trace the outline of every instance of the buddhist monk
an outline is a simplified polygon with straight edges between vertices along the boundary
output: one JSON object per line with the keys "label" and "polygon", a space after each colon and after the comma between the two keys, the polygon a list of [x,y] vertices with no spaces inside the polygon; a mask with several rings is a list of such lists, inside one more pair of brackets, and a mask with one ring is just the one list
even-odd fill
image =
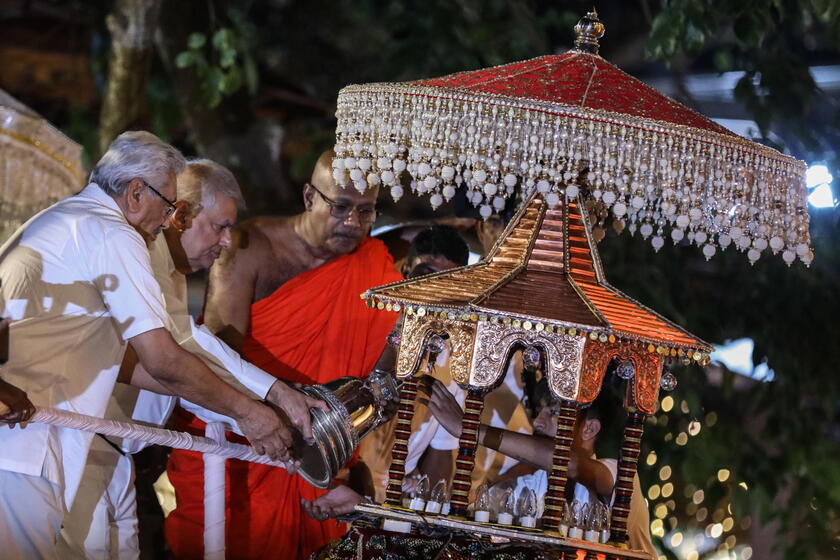
{"label": "buddhist monk", "polygon": [[[367,237],[376,214],[377,188],[371,188],[362,193],[336,184],[332,171],[332,152],[321,155],[303,192],[305,211],[292,217],[259,217],[245,222],[237,229],[233,247],[224,252],[211,271],[205,311],[205,323],[248,361],[278,377],[307,384],[324,383],[343,376],[366,376],[377,362],[397,314],[367,309],[359,295],[369,288],[401,279],[383,242]],[[226,550],[230,559],[301,559],[344,533],[344,527],[332,520],[321,522],[309,518],[300,507],[300,499],[312,500],[324,493],[281,469],[228,460],[228,485],[232,497],[227,502]],[[199,454],[175,451],[169,460],[168,475],[176,490],[177,508],[166,518],[166,537],[176,559],[201,558],[203,525],[202,464]],[[203,431],[200,420],[182,417],[182,428]]]}

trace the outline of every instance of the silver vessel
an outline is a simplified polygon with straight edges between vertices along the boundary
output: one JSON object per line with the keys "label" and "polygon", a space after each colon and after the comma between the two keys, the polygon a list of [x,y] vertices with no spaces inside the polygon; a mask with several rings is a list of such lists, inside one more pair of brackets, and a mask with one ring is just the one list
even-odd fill
{"label": "silver vessel", "polygon": [[377,371],[366,378],[343,377],[322,385],[303,386],[298,389],[311,397],[325,401],[330,409],[329,413],[319,409],[311,409],[314,444],[307,444],[300,439],[297,445],[296,453],[301,462],[298,472],[309,483],[318,488],[326,488],[350,458],[362,438],[393,416],[398,398],[398,391],[394,378],[388,373]]}

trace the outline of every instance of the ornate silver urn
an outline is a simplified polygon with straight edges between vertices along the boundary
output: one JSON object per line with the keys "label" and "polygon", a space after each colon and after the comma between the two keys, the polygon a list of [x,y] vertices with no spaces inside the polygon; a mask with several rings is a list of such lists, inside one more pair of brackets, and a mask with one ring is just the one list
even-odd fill
{"label": "ornate silver urn", "polygon": [[385,372],[376,371],[366,378],[343,377],[322,385],[303,386],[299,390],[311,397],[325,401],[330,409],[329,413],[319,409],[311,409],[314,444],[306,444],[301,440],[295,451],[301,462],[298,472],[309,483],[318,488],[325,488],[347,462],[363,438],[393,415],[399,396],[399,391],[393,376]]}

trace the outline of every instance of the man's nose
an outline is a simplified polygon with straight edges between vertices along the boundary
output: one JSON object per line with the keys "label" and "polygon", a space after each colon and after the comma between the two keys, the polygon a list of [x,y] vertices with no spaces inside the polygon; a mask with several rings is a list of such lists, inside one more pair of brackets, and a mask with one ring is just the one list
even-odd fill
{"label": "man's nose", "polygon": [[358,215],[358,209],[354,208],[349,212],[348,217],[345,217],[342,223],[356,227],[361,227],[361,221]]}
{"label": "man's nose", "polygon": [[226,228],[222,232],[219,244],[222,248],[229,249],[232,245],[232,238],[231,231]]}

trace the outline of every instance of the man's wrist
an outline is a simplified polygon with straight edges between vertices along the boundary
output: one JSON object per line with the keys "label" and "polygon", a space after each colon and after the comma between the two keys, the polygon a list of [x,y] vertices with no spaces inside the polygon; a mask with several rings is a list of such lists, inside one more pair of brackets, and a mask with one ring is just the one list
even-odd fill
{"label": "man's wrist", "polygon": [[243,394],[239,394],[242,396],[242,403],[234,407],[230,417],[239,422],[259,413],[259,407],[266,406],[261,403]]}
{"label": "man's wrist", "polygon": [[482,426],[484,432],[480,442],[482,446],[495,450],[499,450],[504,434],[504,430],[498,428],[487,426]]}
{"label": "man's wrist", "polygon": [[277,379],[270,387],[266,394],[265,399],[276,403],[279,402],[279,398],[283,396],[287,391],[289,387],[286,383],[279,379]]}

